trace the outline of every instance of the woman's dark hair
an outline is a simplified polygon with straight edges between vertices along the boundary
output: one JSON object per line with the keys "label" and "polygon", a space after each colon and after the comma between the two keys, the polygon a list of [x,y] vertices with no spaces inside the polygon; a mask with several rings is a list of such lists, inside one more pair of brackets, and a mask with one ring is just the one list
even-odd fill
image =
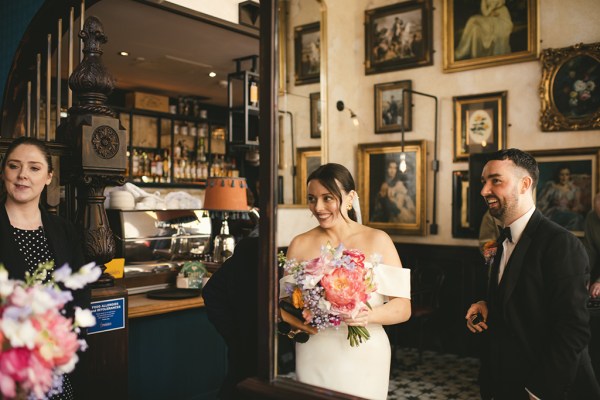
{"label": "woman's dark hair", "polygon": [[[346,167],[335,163],[329,163],[319,167],[308,176],[306,184],[307,184],[312,180],[317,180],[332,194],[337,198],[340,206],[342,202],[342,194],[340,190],[340,186],[347,193],[355,189],[355,183],[351,174]],[[357,221],[356,211],[353,208],[348,211],[348,215],[353,221]]]}
{"label": "woman's dark hair", "polygon": [[11,143],[7,149],[5,154],[2,160],[1,167],[1,171],[3,172],[6,165],[6,162],[11,153],[19,146],[24,144],[29,145],[35,146],[42,153],[46,160],[48,165],[48,172],[53,172],[52,159],[49,150],[45,143],[35,138],[22,136],[16,139]]}
{"label": "woman's dark hair", "polygon": [[554,179],[557,184],[558,182],[559,184],[560,180],[561,171],[566,169],[567,170],[571,173],[571,171],[570,167],[566,164],[562,163],[564,164],[560,164],[556,169],[554,175]]}

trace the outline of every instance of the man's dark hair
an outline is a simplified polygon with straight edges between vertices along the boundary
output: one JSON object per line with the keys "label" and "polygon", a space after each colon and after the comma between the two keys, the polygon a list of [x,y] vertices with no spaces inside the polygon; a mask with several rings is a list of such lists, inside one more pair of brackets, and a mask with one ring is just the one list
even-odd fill
{"label": "man's dark hair", "polygon": [[509,149],[501,150],[492,155],[489,161],[496,160],[511,160],[516,166],[526,170],[529,175],[532,179],[532,188],[535,188],[539,179],[539,170],[537,162],[534,157],[530,154],[524,151],[514,148]]}

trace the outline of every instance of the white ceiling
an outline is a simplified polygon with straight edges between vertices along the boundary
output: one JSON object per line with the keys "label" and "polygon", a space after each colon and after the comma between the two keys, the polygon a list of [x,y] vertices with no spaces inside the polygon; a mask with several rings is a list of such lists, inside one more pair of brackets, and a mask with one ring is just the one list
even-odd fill
{"label": "white ceiling", "polygon": [[[204,97],[203,102],[223,106],[227,105],[227,88],[223,83],[227,81],[227,74],[235,71],[235,58],[258,54],[259,48],[258,31],[223,21],[223,24],[251,33],[254,37],[169,11],[133,0],[101,0],[86,10],[86,16],[94,15],[102,21],[105,33],[108,37],[108,43],[103,46],[103,62],[115,79],[118,88],[163,94],[175,97],[182,95]],[[129,52],[128,58],[117,55],[121,51]],[[216,77],[211,78],[207,75],[212,71],[216,72]],[[198,12],[194,15],[202,17]]]}

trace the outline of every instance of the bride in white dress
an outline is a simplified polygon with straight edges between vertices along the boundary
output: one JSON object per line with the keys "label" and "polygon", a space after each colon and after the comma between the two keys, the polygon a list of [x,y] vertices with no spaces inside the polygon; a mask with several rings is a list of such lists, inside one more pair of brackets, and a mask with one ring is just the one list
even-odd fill
{"label": "bride in white dress", "polygon": [[[377,289],[369,301],[372,309],[365,308],[353,318],[346,318],[338,329],[327,328],[310,337],[307,343],[296,343],[296,373],[298,381],[369,399],[387,399],[391,357],[390,343],[382,326],[404,322],[410,318],[410,271],[402,268],[398,254],[391,239],[385,232],[364,226],[357,222],[357,214],[353,207],[353,201],[357,196],[353,179],[348,170],[341,165],[330,163],[320,167],[308,177],[308,201],[310,210],[320,225],[295,237],[289,245],[287,259],[301,261],[309,260],[320,256],[321,246],[329,243],[335,247],[341,244],[348,249],[358,249],[368,257],[375,254],[381,255],[381,262],[375,269]],[[351,347],[347,337],[348,326],[366,326],[371,338],[357,347]]]}

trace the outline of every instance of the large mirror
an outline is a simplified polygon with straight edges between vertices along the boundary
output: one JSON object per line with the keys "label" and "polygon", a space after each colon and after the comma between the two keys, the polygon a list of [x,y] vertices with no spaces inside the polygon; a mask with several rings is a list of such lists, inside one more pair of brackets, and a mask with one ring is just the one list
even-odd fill
{"label": "large mirror", "polygon": [[325,85],[326,52],[322,45],[323,41],[321,15],[326,5],[318,0],[281,0],[278,5],[278,33],[279,47],[278,60],[279,88],[278,105],[278,160],[279,194],[278,202],[286,207],[292,205],[299,206],[305,203],[304,183],[308,174],[321,164],[321,148],[326,136],[326,102],[322,89]]}

